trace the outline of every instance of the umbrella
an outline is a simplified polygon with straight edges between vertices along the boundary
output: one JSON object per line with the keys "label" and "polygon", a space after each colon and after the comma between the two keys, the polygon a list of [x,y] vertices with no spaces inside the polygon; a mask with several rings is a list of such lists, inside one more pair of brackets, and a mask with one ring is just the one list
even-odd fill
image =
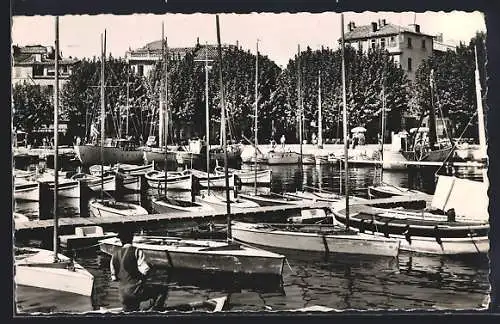
{"label": "umbrella", "polygon": [[359,126],[354,128],[350,131],[353,133],[359,133],[366,132],[366,128]]}

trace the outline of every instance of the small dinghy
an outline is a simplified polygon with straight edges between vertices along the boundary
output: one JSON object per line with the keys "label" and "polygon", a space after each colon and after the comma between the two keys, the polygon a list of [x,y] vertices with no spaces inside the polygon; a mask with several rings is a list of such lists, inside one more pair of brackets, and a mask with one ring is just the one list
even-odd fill
{"label": "small dinghy", "polygon": [[[242,184],[253,184],[257,182],[257,184],[263,184],[267,185],[271,183],[272,174],[272,170],[258,170],[256,175],[255,171],[247,170],[240,170],[229,168],[228,171],[229,175],[236,174],[240,180]],[[215,174],[224,176],[224,168],[219,166],[215,167]]]}
{"label": "small dinghy", "polygon": [[[191,190],[192,186],[192,176],[190,172],[182,171],[184,172],[177,172],[173,171],[171,172],[167,172],[167,190]],[[164,189],[165,185],[165,171],[160,171],[154,170],[146,173],[145,177],[149,186],[156,189]]]}
{"label": "small dinghy", "polygon": [[[209,183],[210,188],[226,188],[225,174],[221,174],[213,173],[208,174],[207,172],[201,171],[194,169],[190,169],[183,172],[190,172],[193,176],[197,178],[201,188],[207,188]],[[228,180],[229,178],[229,187],[234,187],[236,182],[234,174],[230,174]]]}
{"label": "small dinghy", "polygon": [[127,164],[121,163],[115,165],[114,169],[119,171],[125,174],[130,175],[139,176],[144,175],[148,172],[154,170],[154,164],[152,163],[145,165],[141,165]]}
{"label": "small dinghy", "polygon": [[104,232],[101,226],[87,226],[83,227],[75,227],[75,234],[65,235],[59,235],[61,247],[70,250],[76,248],[87,247],[98,243],[100,240],[108,238],[116,237],[118,233],[112,232]]}
{"label": "small dinghy", "polygon": [[77,173],[70,178],[73,180],[77,180],[85,186],[93,191],[100,191],[102,187],[106,191],[116,191],[116,186],[115,175],[108,175],[103,177],[99,177],[82,173]]}
{"label": "small dinghy", "polygon": [[[133,245],[143,251],[149,264],[160,267],[192,270],[223,273],[255,275],[270,275],[281,276],[285,259],[283,255],[270,252],[264,250],[226,241],[185,239],[176,237],[154,236],[134,236]],[[117,237],[100,241],[100,250],[110,256],[123,245]]]}
{"label": "small dinghy", "polygon": [[39,201],[39,187],[38,182],[34,181],[27,181],[25,180],[21,181],[17,181],[17,179],[16,179],[14,187],[14,198],[19,200],[32,201]]}
{"label": "small dinghy", "polygon": [[89,167],[89,173],[94,176],[100,177],[102,172],[104,172],[104,174],[114,171],[114,168],[111,166],[107,165],[103,166],[99,165],[93,165]]}
{"label": "small dinghy", "polygon": [[52,251],[29,247],[21,248],[14,248],[15,258],[14,262],[15,268],[15,281],[17,285],[28,286],[61,291],[87,296],[91,296],[93,288],[94,277],[80,265],[62,254],[58,254],[59,262],[54,263],[54,252]]}
{"label": "small dinghy", "polygon": [[247,193],[249,194],[238,193],[238,196],[244,199],[255,202],[261,206],[266,206],[289,205],[296,205],[304,202],[304,200],[300,198],[290,197],[273,193],[271,193],[264,195],[256,194],[258,195]]}
{"label": "small dinghy", "polygon": [[416,190],[409,189],[394,185],[384,184],[385,185],[373,186],[368,186],[368,195],[371,199],[378,198],[387,198],[395,196],[412,196],[424,194],[423,192]]}
{"label": "small dinghy", "polygon": [[[215,312],[219,312],[223,311],[227,300],[227,295],[222,297],[209,299],[208,300],[198,301],[168,306],[158,312],[208,312],[210,313]],[[110,309],[102,308],[100,310],[91,312],[92,313],[118,313],[122,312],[122,308],[114,308]]]}
{"label": "small dinghy", "polygon": [[[209,194],[205,194],[201,196],[196,196],[196,201],[202,203],[207,204],[211,206],[216,210],[226,210],[226,200],[225,196],[221,196],[212,192]],[[241,211],[246,210],[249,208],[257,208],[261,206],[257,203],[243,198],[233,196],[230,199],[230,206],[232,211]]]}
{"label": "small dinghy", "polygon": [[147,215],[148,214],[147,210],[142,207],[141,206],[129,203],[114,201],[116,200],[106,199],[103,200],[99,199],[94,199],[89,202],[89,210],[91,214],[95,217],[125,216]]}
{"label": "small dinghy", "polygon": [[210,205],[198,202],[194,202],[185,200],[176,199],[168,197],[164,197],[153,198],[152,201],[153,208],[156,212],[160,213],[191,212],[198,212],[209,211],[214,210]]}
{"label": "small dinghy", "polygon": [[141,185],[140,176],[132,175],[127,175],[124,177],[122,177],[121,182],[122,187],[127,190],[134,191],[140,191],[141,189]]}

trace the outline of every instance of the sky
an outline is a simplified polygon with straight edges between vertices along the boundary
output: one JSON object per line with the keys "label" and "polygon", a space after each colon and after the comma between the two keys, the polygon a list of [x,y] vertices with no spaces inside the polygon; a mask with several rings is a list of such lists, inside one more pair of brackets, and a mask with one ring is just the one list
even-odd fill
{"label": "sky", "polygon": [[[161,23],[165,23],[165,34],[168,38],[169,47],[190,47],[195,45],[198,37],[201,43],[216,44],[215,14],[176,14],[154,15],[150,14],[122,15],[67,15],[59,18],[60,40],[60,49],[64,57],[91,58],[100,54],[100,35],[106,28],[107,34],[107,52],[116,57],[124,57],[126,51],[130,48],[134,49],[161,38]],[[220,14],[221,43],[238,44],[244,49],[255,53],[257,38],[259,42],[259,53],[267,56],[281,66],[286,66],[288,60],[296,54],[298,44],[303,50],[308,46],[314,49],[325,47],[336,48],[341,34],[340,13],[321,13],[317,14],[303,13],[294,14],[284,13],[254,13],[250,14]],[[421,32],[433,35],[442,33],[445,40],[461,41],[468,43],[477,31],[486,31],[483,13],[477,12],[453,12],[449,13],[439,12],[412,13],[370,12],[358,13],[348,12],[344,13],[344,25],[353,20],[357,26],[366,25],[379,19],[386,19],[387,23],[406,26],[415,22],[420,25]],[[12,20],[11,39],[13,45],[54,45],[54,16],[34,16],[30,17],[14,16]]]}

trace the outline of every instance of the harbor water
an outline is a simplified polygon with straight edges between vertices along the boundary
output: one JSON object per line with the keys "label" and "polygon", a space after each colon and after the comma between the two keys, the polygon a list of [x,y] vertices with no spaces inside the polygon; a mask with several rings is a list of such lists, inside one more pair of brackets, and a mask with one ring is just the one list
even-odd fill
{"label": "harbor water", "polygon": [[[476,309],[481,308],[489,293],[487,257],[447,257],[420,255],[401,252],[398,259],[355,256],[349,258],[332,256],[326,259],[321,255],[304,255],[288,253],[282,280],[263,278],[242,278],[184,273],[168,273],[162,269],[156,269],[150,280],[169,284],[168,304],[187,303],[227,295],[228,299],[225,310],[232,311],[278,311],[320,305],[339,310],[379,310]],[[36,288],[20,287],[16,295],[18,311],[31,313],[61,311],[84,312],[94,309],[120,307],[117,283],[110,280],[109,263],[110,257],[100,253],[95,248],[73,251],[75,260],[95,276],[94,293],[92,299],[59,292],[52,292]],[[334,192],[345,192],[345,188],[341,185],[339,165],[306,165],[302,172],[298,166],[281,166],[268,166],[272,171],[271,191],[277,193],[312,187]],[[427,167],[408,171],[383,171],[383,179],[385,183],[418,189],[428,193],[434,193],[436,168]],[[366,188],[380,180],[380,171],[372,167],[349,167],[349,184],[351,193],[363,197],[367,196]],[[88,217],[88,211],[82,209],[78,199],[60,199],[60,214],[64,217]],[[145,193],[123,195],[120,199],[141,204],[152,213],[150,199],[158,193],[150,189]],[[17,201],[15,209],[33,219],[38,219],[38,202],[30,203]],[[471,167],[451,170],[456,176],[480,180],[482,175],[480,171]],[[159,234],[166,233],[166,229],[159,228],[153,232]],[[242,187],[242,191],[254,189]],[[35,241],[22,244],[37,244]]]}

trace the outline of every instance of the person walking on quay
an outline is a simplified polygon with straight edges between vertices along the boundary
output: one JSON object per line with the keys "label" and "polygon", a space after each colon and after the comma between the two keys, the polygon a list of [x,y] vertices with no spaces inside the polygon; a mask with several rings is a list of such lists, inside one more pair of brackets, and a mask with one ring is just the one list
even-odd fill
{"label": "person walking on quay", "polygon": [[168,294],[168,290],[166,285],[154,285],[145,282],[151,270],[150,266],[146,263],[144,254],[141,250],[132,246],[134,231],[127,226],[119,231],[118,237],[122,243],[122,247],[114,252],[110,261],[111,279],[114,281],[119,281],[119,291],[124,313],[125,312],[144,310],[150,310],[159,311],[164,309],[164,305]]}
{"label": "person walking on quay", "polygon": [[285,143],[286,139],[284,133],[281,137],[280,141],[281,145],[281,146],[284,150],[285,146]]}

